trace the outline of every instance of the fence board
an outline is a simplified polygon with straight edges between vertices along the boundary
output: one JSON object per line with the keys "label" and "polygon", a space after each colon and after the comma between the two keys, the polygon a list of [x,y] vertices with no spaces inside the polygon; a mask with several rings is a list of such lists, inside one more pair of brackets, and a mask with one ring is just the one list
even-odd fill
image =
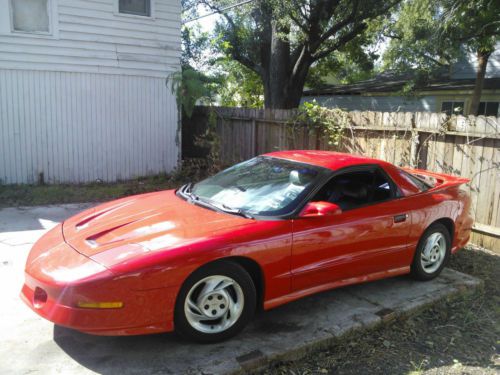
{"label": "fence board", "polygon": [[[267,152],[288,149],[326,149],[365,155],[389,161],[397,165],[411,165],[412,161],[420,168],[462,176],[472,180],[468,186],[472,200],[472,210],[480,233],[475,233],[472,240],[478,243],[500,247],[500,155],[500,119],[490,117],[456,116],[448,117],[444,114],[430,113],[349,112],[349,127],[344,130],[339,146],[329,145],[328,137],[304,124],[291,126],[296,110],[262,110],[218,107],[214,108],[198,107],[189,122],[191,127],[185,130],[182,136],[199,136],[202,127],[192,123],[207,122],[208,112],[214,110],[217,116],[217,131],[220,141],[219,156],[223,165],[228,165]],[[189,155],[183,154],[188,157],[204,155]],[[197,134],[193,134],[192,129],[196,129]],[[490,233],[489,237],[483,234]]]}

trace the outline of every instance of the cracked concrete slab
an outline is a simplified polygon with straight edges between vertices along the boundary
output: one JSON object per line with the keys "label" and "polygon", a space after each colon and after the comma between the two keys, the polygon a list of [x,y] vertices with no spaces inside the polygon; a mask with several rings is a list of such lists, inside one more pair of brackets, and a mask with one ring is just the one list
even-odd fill
{"label": "cracked concrete slab", "polygon": [[227,342],[211,345],[200,345],[183,341],[173,334],[127,337],[100,337],[87,335],[54,325],[40,318],[23,304],[18,296],[23,280],[24,263],[32,243],[57,222],[89,206],[85,205],[63,205],[16,209],[12,208],[0,210],[0,256],[1,308],[0,331],[2,335],[0,346],[0,374],[6,373],[123,374],[215,374],[247,372],[275,361],[297,359],[311,351],[324,347],[347,332],[373,326],[401,315],[410,313],[438,300],[478,286],[481,281],[447,268],[438,279],[423,283],[414,281],[406,277],[399,277],[366,284],[347,287],[311,296],[267,312],[260,313],[243,333]]}

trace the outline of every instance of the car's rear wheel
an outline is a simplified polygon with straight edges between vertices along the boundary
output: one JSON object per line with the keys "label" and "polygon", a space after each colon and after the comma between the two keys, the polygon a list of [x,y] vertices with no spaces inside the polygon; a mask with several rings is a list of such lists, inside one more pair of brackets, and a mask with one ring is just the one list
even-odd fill
{"label": "car's rear wheel", "polygon": [[186,281],[181,288],[176,302],[174,318],[175,330],[181,335],[191,340],[202,342],[215,342],[227,339],[239,333],[251,319],[255,311],[256,303],[256,291],[252,279],[246,270],[238,264],[228,261],[220,261],[206,266],[194,272]]}
{"label": "car's rear wheel", "polygon": [[411,268],[411,273],[413,277],[419,280],[430,280],[438,276],[446,264],[450,255],[451,247],[451,238],[447,228],[443,225],[439,223],[435,223],[428,228],[424,233],[418,244]]}

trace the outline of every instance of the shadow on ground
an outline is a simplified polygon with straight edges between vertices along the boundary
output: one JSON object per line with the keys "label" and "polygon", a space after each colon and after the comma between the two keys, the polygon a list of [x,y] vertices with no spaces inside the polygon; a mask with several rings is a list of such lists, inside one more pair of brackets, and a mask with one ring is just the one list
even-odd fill
{"label": "shadow on ground", "polygon": [[[318,339],[318,347],[349,330],[356,330],[362,338],[366,333],[365,327],[380,322],[377,312],[391,306],[401,314],[401,308],[428,303],[433,300],[428,296],[434,293],[442,296],[450,293],[452,286],[459,283],[458,278],[468,276],[446,271],[440,278],[424,284],[416,282],[405,276],[328,291],[293,302],[270,311],[259,313],[255,319],[243,333],[228,341],[211,345],[201,345],[185,341],[173,334],[168,334],[128,337],[103,337],[88,335],[60,327],[54,327],[54,342],[67,354],[81,365],[100,374],[133,373],[219,373],[244,368],[267,365],[267,358],[296,358],[303,355],[314,346],[304,346],[304,342],[313,342]],[[348,347],[347,341],[342,338],[337,340],[342,347]],[[374,348],[384,347],[384,342],[374,341]],[[363,353],[357,353],[350,360],[356,362]],[[380,331],[392,329],[388,326]]]}
{"label": "shadow on ground", "polygon": [[484,280],[484,287],[474,293],[438,303],[423,310],[420,314],[369,330],[352,334],[339,339],[326,350],[314,352],[299,361],[285,362],[263,371],[264,374],[313,374],[317,373],[332,374],[357,374],[369,372],[371,374],[499,374],[500,370],[500,341],[500,284],[497,279],[500,274],[500,256],[493,253],[479,250],[463,249],[452,257],[450,267]]}
{"label": "shadow on ground", "polygon": [[147,373],[149,368],[156,372],[162,368],[157,364],[162,353],[175,347],[191,345],[174,334],[165,334],[119,337],[92,336],[59,326],[54,326],[54,342],[72,358],[83,366],[93,371],[103,374],[117,374],[122,371],[128,374],[131,369],[139,372],[142,366],[143,373]]}
{"label": "shadow on ground", "polygon": [[[238,360],[237,356],[243,353],[250,357],[261,354],[256,349],[255,342],[261,340],[263,344],[273,340],[276,335],[292,335],[305,327],[297,320],[297,310],[305,311],[306,306],[314,310],[325,304],[331,303],[332,299],[344,298],[344,293],[340,290],[331,290],[290,303],[267,312],[258,312],[253,321],[239,336],[227,341],[215,344],[200,344],[188,341],[174,333],[132,336],[111,337],[90,335],[60,326],[54,325],[53,336],[54,342],[69,356],[83,366],[98,373],[108,375],[120,373],[133,374],[145,374],[156,373],[167,374],[190,373],[204,373],[207,369],[206,365],[210,363],[221,363],[228,360]],[[184,363],[191,358],[191,363]],[[246,352],[245,346],[250,347]],[[175,362],[185,361],[181,364]],[[224,369],[223,365],[220,370]]]}

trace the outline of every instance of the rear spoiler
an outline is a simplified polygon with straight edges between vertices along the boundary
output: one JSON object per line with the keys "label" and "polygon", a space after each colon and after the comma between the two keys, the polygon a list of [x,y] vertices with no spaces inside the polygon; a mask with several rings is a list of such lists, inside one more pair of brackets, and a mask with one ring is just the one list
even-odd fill
{"label": "rear spoiler", "polygon": [[403,167],[402,169],[411,174],[419,178],[428,184],[433,188],[438,188],[462,185],[470,182],[470,179],[451,175],[442,173],[432,172],[426,170],[407,168],[409,167]]}

